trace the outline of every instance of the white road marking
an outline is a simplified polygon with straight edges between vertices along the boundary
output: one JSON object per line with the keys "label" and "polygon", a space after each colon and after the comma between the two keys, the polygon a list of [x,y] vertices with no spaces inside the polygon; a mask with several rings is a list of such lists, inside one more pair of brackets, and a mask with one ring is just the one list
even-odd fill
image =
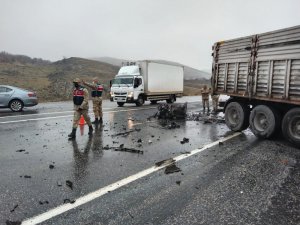
{"label": "white road marking", "polygon": [[[63,116],[49,117],[40,118],[28,119],[20,120],[8,121],[0,122],[0,124],[16,123],[23,122],[33,121],[46,120],[58,118],[64,118],[71,117],[74,115],[67,115]],[[126,110],[122,110],[108,111],[104,111],[103,114],[109,113],[122,112],[137,111],[149,109],[153,109],[157,107],[146,107],[144,108],[132,109]],[[90,114],[93,115],[93,113]]]}
{"label": "white road marking", "polygon": [[[24,220],[20,225],[35,225],[43,222],[59,215],[70,210],[87,203],[96,199],[108,193],[124,186],[132,182],[149,175],[170,165],[170,164],[164,164],[158,167],[156,166],[151,167],[135,174],[116,182],[105,187],[99,189],[84,196],[80,197],[72,204],[67,204],[61,205],[46,212],[31,218]],[[214,146],[219,144],[219,142],[224,142],[233,138],[241,134],[242,133],[238,132],[226,137],[219,140],[206,145],[201,148],[193,150],[189,153],[180,155],[174,158],[175,162],[180,161]]]}
{"label": "white road marking", "polygon": [[[75,111],[71,110],[73,111],[64,111],[56,112],[40,113],[35,113],[23,115],[9,116],[0,117],[0,119],[10,118],[21,117],[25,117],[32,116],[37,115],[35,116],[44,115],[59,114],[68,113],[72,113]],[[103,110],[111,109],[115,109],[113,108],[103,108]]]}

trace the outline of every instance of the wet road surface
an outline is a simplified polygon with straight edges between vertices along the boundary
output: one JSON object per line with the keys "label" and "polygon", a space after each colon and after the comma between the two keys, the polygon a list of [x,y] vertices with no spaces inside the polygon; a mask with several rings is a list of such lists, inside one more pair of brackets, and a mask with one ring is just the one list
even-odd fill
{"label": "wet road surface", "polygon": [[[38,219],[48,217],[42,224],[300,224],[300,151],[279,138],[275,140],[258,140],[248,130],[241,134],[232,134],[223,123],[209,124],[197,121],[176,121],[180,128],[166,129],[160,120],[147,119],[156,112],[156,106],[148,105],[137,107],[130,105],[123,107],[116,107],[115,103],[105,101],[103,105],[104,111],[104,125],[96,127],[93,137],[87,137],[87,126],[78,129],[76,141],[68,141],[67,137],[72,125],[72,106],[71,102],[41,104],[34,108],[29,108],[18,114],[13,114],[7,110],[0,110],[0,180],[0,224],[4,224],[8,221],[23,221],[23,224],[37,224],[26,220],[39,215]],[[176,162],[178,172],[166,174],[164,165],[156,171],[155,163],[163,160],[183,156],[188,157]],[[197,112],[201,108],[197,97],[179,99],[180,102],[188,101],[188,112]],[[117,182],[142,172],[150,168],[154,169],[147,175],[138,177],[134,176],[130,182],[123,186]],[[74,208],[78,202],[83,201],[85,197],[97,190],[105,192],[102,196],[93,195],[87,203]],[[122,144],[126,148],[140,150],[143,154],[119,151],[114,150]],[[212,143],[216,144],[189,156],[192,150],[205,148]],[[110,191],[110,185],[116,182],[122,187]],[[61,214],[56,216],[52,210],[62,205],[58,210]],[[233,136],[228,141],[219,143],[220,139]],[[182,138],[189,138],[189,142],[181,144]]]}

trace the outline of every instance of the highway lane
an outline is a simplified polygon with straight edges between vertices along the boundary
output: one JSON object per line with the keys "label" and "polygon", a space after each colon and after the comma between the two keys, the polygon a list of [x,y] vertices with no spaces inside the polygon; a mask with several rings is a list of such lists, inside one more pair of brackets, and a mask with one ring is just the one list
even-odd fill
{"label": "highway lane", "polygon": [[[85,196],[94,191],[108,186],[123,179],[152,167],[156,162],[181,155],[186,152],[200,148],[231,134],[224,124],[206,124],[196,121],[178,121],[180,128],[170,130],[162,128],[162,124],[154,119],[146,120],[157,111],[152,105],[147,105],[140,108],[129,106],[120,108],[109,102],[104,102],[104,126],[98,127],[93,137],[88,138],[86,125],[83,130],[78,130],[76,141],[67,141],[67,135],[70,131],[72,116],[71,112],[56,113],[58,108],[51,109],[51,104],[39,109],[39,114],[31,115],[26,119],[37,119],[25,121],[23,117],[2,117],[0,121],[9,123],[0,124],[0,152],[1,156],[0,161],[1,176],[0,193],[1,204],[0,209],[0,223],[7,220],[14,221],[23,221],[46,212],[63,204],[65,199],[75,200]],[[174,183],[173,177],[178,181],[180,177],[185,177],[191,180],[196,179],[192,175],[202,170],[196,177],[204,180],[209,188],[211,177],[208,168],[215,168],[216,172],[223,173],[223,168],[218,166],[224,162],[229,168],[237,166],[226,159],[235,154],[246,152],[240,147],[251,146],[258,146],[257,152],[264,152],[265,142],[259,142],[248,131],[245,136],[233,138],[229,148],[226,144],[205,150],[201,153],[178,162],[179,167],[186,172],[164,175],[164,169],[139,179],[121,188],[53,218],[44,222],[44,224],[70,224],[77,220],[79,224],[139,224],[143,221],[151,224],[167,223],[184,215],[184,208],[177,199],[187,199],[186,204],[193,204],[192,200],[200,191],[194,187],[189,189],[185,186]],[[297,167],[297,151],[281,140],[278,142],[271,141],[271,145],[278,146],[276,151],[269,150],[276,155],[278,151],[284,151],[279,159],[286,163],[286,167]],[[159,185],[165,186],[172,179],[172,188],[179,188],[179,192],[171,198],[161,198],[158,205],[150,196],[158,200],[153,193]],[[137,154],[125,152],[116,152],[111,149],[105,150],[107,146],[119,146],[121,143],[126,147],[142,150],[145,154]],[[187,98],[180,101],[186,100],[194,103],[189,103],[189,111],[197,111],[201,108],[197,98]],[[142,198],[136,198],[140,195],[148,197],[142,201],[151,203],[141,211],[135,213],[141,206],[135,208]],[[130,129],[137,129],[125,137],[117,135]],[[73,190],[66,186],[66,180],[73,181]],[[165,189],[157,189],[157,195],[164,196]],[[189,143],[179,144],[184,137],[190,138]],[[292,169],[288,170],[283,169],[286,173],[286,177],[290,176]],[[197,157],[203,161],[199,164],[193,160]],[[170,210],[175,210],[179,215],[170,214]],[[53,169],[49,169],[49,165],[54,165]],[[284,184],[282,178],[278,184]],[[161,210],[165,205],[168,210]],[[48,112],[54,114],[49,118]],[[24,178],[25,174],[32,178]],[[17,209],[10,211],[17,205]],[[279,178],[274,176],[273,181]],[[191,177],[185,176],[190,173]],[[142,143],[137,142],[141,139]]]}

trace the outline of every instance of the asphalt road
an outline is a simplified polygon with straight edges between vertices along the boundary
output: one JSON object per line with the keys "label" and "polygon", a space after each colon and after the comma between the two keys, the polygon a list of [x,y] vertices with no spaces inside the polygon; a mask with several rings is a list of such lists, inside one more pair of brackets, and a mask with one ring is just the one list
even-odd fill
{"label": "asphalt road", "polygon": [[[72,120],[72,102],[39,104],[37,107],[25,109],[22,113],[12,113],[8,110],[0,109],[0,224],[94,224],[271,224],[300,224],[300,150],[286,143],[279,135],[272,140],[259,140],[247,130],[241,134],[230,132],[224,123],[206,123],[202,121],[176,121],[180,128],[167,129],[168,122],[150,118],[156,111],[156,106],[151,105],[116,107],[115,103],[105,101],[103,105],[104,111],[104,125],[96,127],[94,136],[87,137],[87,125],[78,130],[76,141],[68,141],[67,135],[71,132]],[[188,113],[198,112],[201,107],[198,97],[186,97],[178,102],[188,101]],[[125,148],[143,151],[139,153],[115,151],[122,143]],[[189,142],[181,144],[182,138],[189,138]],[[171,159],[160,165],[154,165],[166,159]]]}

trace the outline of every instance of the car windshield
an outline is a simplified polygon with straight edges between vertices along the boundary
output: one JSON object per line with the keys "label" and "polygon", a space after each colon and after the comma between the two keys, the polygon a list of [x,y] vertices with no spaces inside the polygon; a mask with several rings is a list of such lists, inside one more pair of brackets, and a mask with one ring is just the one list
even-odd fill
{"label": "car windshield", "polygon": [[133,78],[117,78],[112,81],[112,86],[124,86],[122,85],[128,86],[132,86],[133,84]]}

